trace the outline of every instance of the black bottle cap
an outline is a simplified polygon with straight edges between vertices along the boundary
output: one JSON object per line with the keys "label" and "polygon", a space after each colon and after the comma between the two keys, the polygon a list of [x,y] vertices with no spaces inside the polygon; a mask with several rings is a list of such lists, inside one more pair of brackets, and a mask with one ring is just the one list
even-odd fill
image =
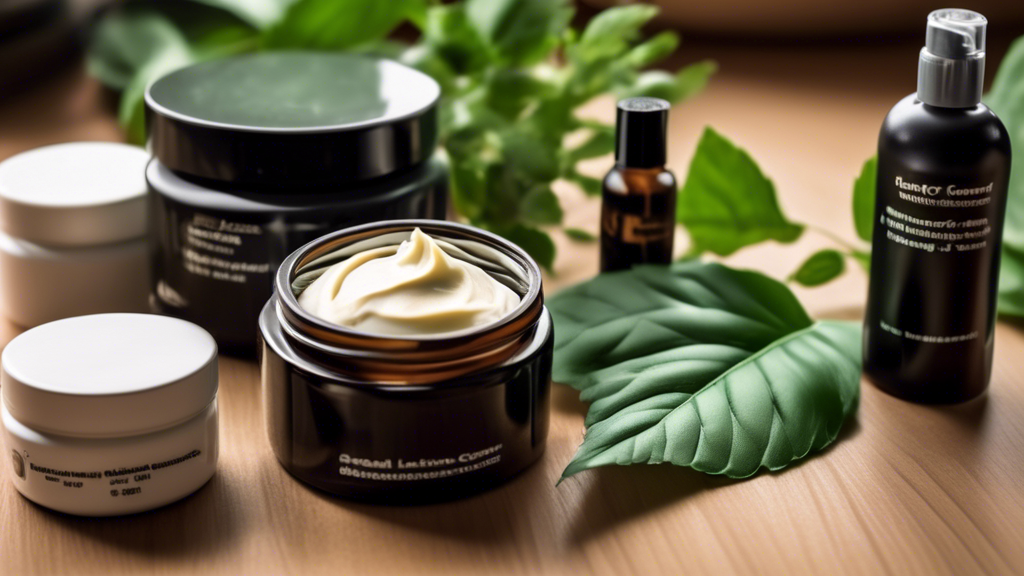
{"label": "black bottle cap", "polygon": [[663,166],[666,162],[666,138],[669,103],[662,99],[646,97],[636,97],[619,101],[617,107],[615,159],[619,166],[637,168],[649,168]]}
{"label": "black bottle cap", "polygon": [[149,146],[155,158],[179,175],[236,186],[259,188],[311,184],[348,185],[411,169],[430,159],[437,141],[437,104],[440,97],[440,85],[426,74],[392,61],[368,56],[306,52],[282,52],[247,55],[196,64],[164,76],[149,87],[145,94]]}

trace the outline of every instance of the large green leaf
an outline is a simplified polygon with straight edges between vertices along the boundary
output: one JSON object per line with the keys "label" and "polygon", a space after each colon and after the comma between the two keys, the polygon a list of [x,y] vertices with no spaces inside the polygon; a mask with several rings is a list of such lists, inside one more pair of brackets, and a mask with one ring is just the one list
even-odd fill
{"label": "large green leaf", "polygon": [[591,280],[562,291],[548,301],[557,322],[554,380],[582,390],[607,379],[600,371],[668,352],[669,358],[680,349],[691,345],[731,347],[744,357],[789,333],[810,326],[812,321],[793,294],[782,284],[759,273],[734,270],[724,266],[690,261],[668,266],[636,266],[632,271],[599,275]]}
{"label": "large green leaf", "polygon": [[467,0],[465,4],[468,20],[503,61],[518,64],[534,63],[546,57],[557,45],[559,38],[566,28],[572,15],[572,11],[567,0]]}
{"label": "large green leaf", "polygon": [[552,240],[548,234],[536,228],[520,224],[516,224],[505,227],[492,230],[522,248],[541,266],[550,271],[553,266],[556,248]]}
{"label": "large green leaf", "polygon": [[872,235],[875,219],[874,213],[875,209],[877,170],[877,157],[873,157],[864,163],[860,174],[855,181],[853,195],[853,214],[855,227],[858,235],[861,239],[870,242]]}
{"label": "large green leaf", "polygon": [[542,139],[523,130],[518,130],[511,128],[497,133],[503,154],[503,160],[512,167],[528,175],[538,182],[549,182],[558,176],[558,148],[550,145]]}
{"label": "large green leaf", "polygon": [[145,67],[168,51],[187,51],[187,40],[178,27],[166,16],[156,11],[139,7],[116,10],[100,21],[91,38],[87,61],[88,71],[106,85],[116,89],[126,89],[139,70]]}
{"label": "large green leaf", "polygon": [[566,148],[562,149],[563,160],[567,167],[573,167],[580,161],[606,155],[612,153],[615,147],[615,127],[608,125],[596,125],[590,128],[591,133],[588,138],[575,148],[570,149]]}
{"label": "large green leaf", "polygon": [[570,239],[577,242],[586,243],[594,242],[598,240],[598,236],[584,229],[568,227],[564,229],[566,236]]}
{"label": "large green leaf", "polygon": [[175,2],[131,2],[110,11],[100,22],[92,36],[87,61],[89,72],[107,85],[123,91],[120,104],[119,119],[130,142],[141,144],[145,138],[143,96],[148,85],[171,71],[204,60],[221,57],[253,49],[256,45],[257,30],[231,12],[216,7],[216,2],[205,3],[179,1]]}
{"label": "large green leaf", "polygon": [[658,70],[645,72],[639,75],[635,83],[622,90],[620,96],[625,97],[644,96],[664,99],[672,103],[684,101],[697,95],[705,88],[711,77],[717,70],[717,62],[706,60],[686,66],[673,74]]}
{"label": "large green leaf", "polygon": [[[587,25],[574,48],[574,56],[581,61],[593,61],[625,52],[631,43],[639,37],[641,28],[659,13],[658,7],[647,4],[635,4],[609,8],[595,15]],[[664,38],[658,42],[665,42]],[[675,49],[674,45],[669,52]]]}
{"label": "large green leaf", "polygon": [[489,46],[468,20],[464,4],[434,5],[428,9],[423,34],[423,42],[434,49],[456,73],[471,73],[486,67],[492,54]]}
{"label": "large green leaf", "polygon": [[1012,316],[1024,317],[1024,251],[1019,251],[1015,246],[1005,245],[1002,253],[998,305],[999,313]]}
{"label": "large green leaf", "polygon": [[632,48],[627,56],[629,63],[638,68],[645,67],[664,59],[674,53],[680,42],[679,36],[675,32],[669,31],[665,31],[660,33],[648,40]]}
{"label": "large green leaf", "polygon": [[127,140],[132,143],[142,145],[146,139],[146,132],[144,98],[146,90],[150,84],[163,76],[197,61],[193,53],[186,45],[168,44],[160,53],[139,70],[125,89],[121,97],[119,105],[119,121],[125,129]]}
{"label": "large green leaf", "polygon": [[109,87],[120,90],[126,89],[140,71],[148,67],[152,68],[157,60],[166,59],[168,50],[182,52],[185,46],[199,59],[218,57],[255,47],[256,29],[230,11],[215,6],[231,3],[212,0],[208,2],[176,0],[172,2],[128,2],[109,11],[99,22],[91,35],[87,63],[89,72]]}
{"label": "large green leaf", "polygon": [[513,68],[505,68],[491,71],[484,80],[485,96],[485,102],[488,107],[508,120],[514,121],[529,107],[540,99],[554,96],[557,91],[557,87],[553,81],[537,77],[528,70]]}
{"label": "large green leaf", "polygon": [[841,275],[845,269],[845,257],[843,253],[833,249],[823,249],[813,254],[791,275],[790,279],[804,286],[813,287],[822,285]]}
{"label": "large green leaf", "polygon": [[551,225],[560,224],[563,219],[563,212],[558,198],[549,187],[537,187],[524,196],[520,204],[519,210],[521,218],[526,222],[539,225]]}
{"label": "large green leaf", "polygon": [[298,0],[289,6],[283,17],[267,30],[264,40],[265,47],[272,49],[293,48],[327,50],[341,50],[382,39],[402,22],[409,21],[421,23],[425,20],[426,8],[425,0],[390,0],[383,2],[376,0]]}
{"label": "large green leaf", "polygon": [[780,209],[772,182],[766,178],[748,154],[708,127],[697,147],[684,187],[680,190],[677,207],[677,219],[686,227],[692,242],[691,252],[709,251],[719,255],[729,255],[744,247],[769,240],[787,243],[796,240],[802,233],[803,227],[786,219]]}
{"label": "large green leaf", "polygon": [[265,28],[277,21],[281,18],[287,7],[295,0],[192,0],[197,2],[229,12],[250,25],[257,28]]}
{"label": "large green leaf", "polygon": [[860,374],[860,332],[856,323],[812,322],[791,292],[780,283],[757,273],[733,270],[717,264],[686,262],[667,267],[641,266],[630,271],[604,275],[562,292],[547,301],[556,323],[554,379],[582,390],[581,399],[592,403],[586,421],[588,428],[583,444],[562,477],[602,465],[666,462],[733,477],[747,477],[762,467],[776,470],[829,444],[858,403]]}
{"label": "large green leaf", "polygon": [[1008,130],[1013,148],[1012,165],[1003,241],[1003,262],[999,290],[999,309],[1001,313],[1024,317],[1024,266],[1021,259],[1024,255],[1024,38],[1020,38],[1010,48],[993,81],[992,87],[984,101],[997,113]]}
{"label": "large green leaf", "polygon": [[148,85],[166,73],[195,62],[197,59],[181,29],[166,15],[142,6],[131,5],[113,13],[103,20],[93,37],[88,62],[90,72],[108,85],[123,89],[118,119],[125,128],[129,142],[141,144],[145,139],[144,109],[143,98]]}

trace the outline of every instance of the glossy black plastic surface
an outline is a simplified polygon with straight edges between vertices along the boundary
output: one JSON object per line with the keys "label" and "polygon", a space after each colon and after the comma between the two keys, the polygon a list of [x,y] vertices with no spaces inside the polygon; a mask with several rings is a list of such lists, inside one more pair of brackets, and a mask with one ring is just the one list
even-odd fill
{"label": "glossy black plastic surface", "polygon": [[320,184],[343,185],[366,181],[407,170],[428,160],[436,147],[439,86],[429,76],[393,61],[360,55],[307,52],[274,52],[234,57],[197,64],[166,75],[148,88],[145,96],[149,144],[154,156],[171,169],[190,178],[219,182],[212,189],[276,188],[279,194],[315,192],[321,190],[295,186]]}
{"label": "glossy black plastic surface", "polygon": [[623,99],[617,105],[615,159],[618,166],[634,168],[653,168],[665,165],[667,157],[667,126],[670,103],[659,98],[641,97]]}
{"label": "glossy black plastic surface", "polygon": [[[885,120],[879,137],[878,174],[870,285],[864,332],[864,371],[878,387],[900,398],[927,403],[963,402],[984,392],[991,375],[1000,250],[1011,154],[1009,137],[1001,121],[984,105],[966,109],[937,108],[922,104],[912,94],[896,105]],[[991,186],[988,192],[961,192]]]}
{"label": "glossy black plastic surface", "polygon": [[225,352],[253,356],[257,351],[257,318],[273,291],[273,277],[284,258],[302,245],[328,233],[358,224],[408,218],[444,219],[446,214],[447,164],[436,159],[404,174],[385,178],[353,188],[336,187],[333,192],[277,194],[216,191],[178,178],[154,160],[147,172],[150,189],[150,242],[154,309],[159,312],[191,321],[207,329]]}

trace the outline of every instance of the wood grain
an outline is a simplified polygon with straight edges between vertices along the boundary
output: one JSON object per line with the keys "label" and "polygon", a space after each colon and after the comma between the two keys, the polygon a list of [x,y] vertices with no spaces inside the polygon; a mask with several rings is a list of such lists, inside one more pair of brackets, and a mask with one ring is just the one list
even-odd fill
{"label": "wood grain", "polygon": [[[997,330],[996,367],[989,395],[958,407],[928,408],[895,400],[865,383],[860,413],[828,451],[787,470],[737,482],[668,466],[600,469],[554,484],[581,439],[583,407],[572,390],[556,386],[549,449],[540,463],[504,487],[468,500],[438,506],[391,508],[357,505],[313,491],[293,480],[278,466],[264,437],[257,366],[231,357],[221,359],[221,460],[216,478],[191,498],[151,513],[116,519],[84,519],[53,513],[22,499],[5,477],[0,483],[0,572],[14,574],[130,572],[255,574],[300,573],[753,573],[1008,573],[1024,571],[1024,373],[1024,331],[1004,323]],[[752,152],[777,185],[784,207],[793,218],[851,240],[855,237],[849,217],[850,188],[863,160],[872,153],[879,122],[890,105],[912,88],[916,46],[897,44],[829,48],[685,47],[682,59],[718,56],[723,69],[706,94],[672,112],[671,165],[682,175],[704,124],[710,124]],[[97,86],[72,69],[30,93],[0,104],[0,158],[37,145],[77,139],[117,139],[118,133]],[[859,317],[866,287],[863,272],[853,270],[825,289],[797,291],[815,316]],[[784,277],[828,239],[813,232],[793,246],[766,245],[741,252],[729,262]],[[549,292],[594,274],[597,248],[560,237],[557,274],[546,279]],[[569,187],[560,188],[569,225],[596,231],[597,204]],[[591,115],[608,115],[609,100],[590,106]],[[18,332],[11,326],[1,326],[0,341],[6,342]],[[607,168],[604,159],[592,165],[597,172]]]}

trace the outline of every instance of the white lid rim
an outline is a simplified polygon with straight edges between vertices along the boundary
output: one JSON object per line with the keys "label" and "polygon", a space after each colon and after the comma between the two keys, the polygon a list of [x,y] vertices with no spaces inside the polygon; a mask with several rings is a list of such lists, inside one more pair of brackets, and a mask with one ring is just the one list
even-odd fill
{"label": "white lid rim", "polygon": [[145,149],[118,142],[85,141],[59,143],[23,151],[0,162],[0,230],[13,236],[52,246],[87,246],[144,237],[148,224],[148,187],[144,175],[144,168],[149,156]]}
{"label": "white lid rim", "polygon": [[[168,385],[164,385],[136,392],[107,395],[84,395],[66,394],[22,385],[18,381],[13,387],[8,380],[0,390],[0,398],[7,407],[11,416],[29,428],[48,434],[78,438],[111,438],[133,436],[169,429],[196,416],[217,399],[219,390],[218,376],[219,372],[216,362],[206,364],[190,376],[171,383],[178,384],[190,379],[197,380],[191,385],[196,386],[207,385],[212,393],[204,396],[204,401],[189,403],[192,407],[182,415],[174,414],[168,418],[143,418],[137,411],[124,419],[115,421],[111,419],[95,421],[87,417],[83,420],[65,419],[56,420],[68,425],[55,425],[50,415],[75,403],[76,408],[87,410],[99,408],[96,404],[107,404],[106,408],[111,410],[110,401],[125,400],[129,402],[132,397],[168,389]],[[43,410],[23,410],[20,403],[12,400],[11,394],[17,395],[28,404],[49,407]],[[122,424],[126,422],[144,421],[148,424]],[[5,369],[2,376],[9,376]],[[201,374],[205,370],[209,375]]]}
{"label": "white lid rim", "polygon": [[18,258],[29,258],[37,260],[61,260],[69,258],[78,259],[96,258],[101,259],[120,256],[127,251],[134,251],[139,249],[148,250],[149,242],[146,236],[99,244],[81,245],[69,245],[47,244],[13,235],[0,228],[0,252],[6,253]]}
{"label": "white lid rim", "polygon": [[12,404],[5,395],[0,394],[0,406],[4,407],[12,418],[28,428],[45,436],[59,436],[79,440],[94,440],[128,438],[165,431],[189,421],[206,411],[210,405],[216,403],[219,395],[215,392],[210,401],[199,409],[177,420],[147,428],[114,430],[102,433],[84,432],[78,432],[48,427],[31,421],[27,421],[18,415],[17,410],[12,409]]}
{"label": "white lid rim", "polygon": [[[176,318],[151,314],[107,313],[66,318],[43,324],[25,332],[11,341],[0,356],[0,397],[14,418],[28,427],[52,434],[73,437],[103,437],[132,436],[168,428],[198,414],[217,398],[219,387],[219,358],[217,343],[208,332],[195,324]],[[88,342],[105,331],[114,338],[97,347]],[[95,367],[82,370],[80,361]]]}
{"label": "white lid rim", "polygon": [[13,237],[28,240],[45,246],[64,247],[89,247],[146,238],[148,225],[148,202],[147,193],[137,197],[100,205],[88,204],[73,206],[51,206],[24,203],[0,197],[0,231]]}
{"label": "white lid rim", "polygon": [[5,186],[0,185],[0,205],[13,205],[19,208],[40,211],[38,212],[54,213],[66,210],[79,210],[93,208],[113,208],[123,204],[145,203],[148,193],[148,189],[144,187],[141,191],[130,196],[109,201],[72,204],[62,204],[58,205],[29,202],[19,199],[9,197],[5,193]]}
{"label": "white lid rim", "polygon": [[[203,364],[191,372],[179,378],[144,389],[124,392],[86,394],[56,391],[48,388],[43,384],[19,377],[12,372],[5,361],[3,355],[0,355],[0,370],[4,376],[14,380],[18,385],[30,388],[35,392],[70,398],[129,398],[136,395],[145,395],[180,383],[186,380],[199,377],[201,372],[208,369],[211,364],[216,364],[218,351],[214,340],[214,350],[210,357],[205,360]],[[215,397],[219,387],[219,381],[213,383],[214,390],[213,397]],[[40,325],[44,326],[53,322],[59,322],[67,319],[60,319]],[[0,393],[7,389],[6,385],[0,388]]]}

